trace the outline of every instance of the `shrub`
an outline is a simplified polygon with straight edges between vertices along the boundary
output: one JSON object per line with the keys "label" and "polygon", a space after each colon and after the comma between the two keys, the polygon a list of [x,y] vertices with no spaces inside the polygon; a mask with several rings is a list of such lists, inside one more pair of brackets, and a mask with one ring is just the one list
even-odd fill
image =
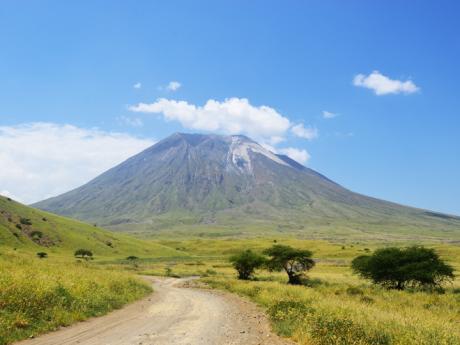
{"label": "shrub", "polygon": [[32,225],[32,224],[31,220],[27,218],[21,217],[20,219],[20,223],[24,225]]}
{"label": "shrub", "polygon": [[75,251],[74,256],[77,257],[87,259],[89,259],[93,257],[93,253],[89,250],[85,249],[79,249]]}
{"label": "shrub", "polygon": [[240,253],[233,256],[229,259],[235,269],[237,270],[239,279],[246,280],[251,279],[256,269],[260,267],[264,264],[265,260],[262,256],[255,253],[250,250],[245,251]]}
{"label": "shrub", "polygon": [[270,270],[280,271],[284,269],[288,276],[289,280],[289,284],[299,285],[302,284],[302,277],[304,273],[314,267],[315,263],[311,256],[312,256],[312,252],[308,250],[297,249],[284,245],[274,245],[263,252],[271,258],[267,261],[267,265]]}
{"label": "shrub", "polygon": [[416,246],[401,249],[394,247],[376,250],[374,254],[370,255],[359,256],[352,261],[352,270],[363,278],[372,280],[375,284],[379,284],[388,288],[402,290],[408,287],[421,287],[425,289],[432,289],[439,288],[442,283],[454,279],[453,268],[444,262],[433,249]]}
{"label": "shrub", "polygon": [[49,255],[45,252],[39,252],[35,255],[37,255],[37,257],[42,259],[43,258],[47,258],[48,256]]}
{"label": "shrub", "polygon": [[40,231],[35,230],[30,233],[30,237],[34,239],[41,239],[43,237],[43,233]]}

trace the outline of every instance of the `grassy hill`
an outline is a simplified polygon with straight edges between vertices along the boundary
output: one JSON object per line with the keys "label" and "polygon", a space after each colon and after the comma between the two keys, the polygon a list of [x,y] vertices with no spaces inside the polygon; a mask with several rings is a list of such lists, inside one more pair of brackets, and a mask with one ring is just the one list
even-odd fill
{"label": "grassy hill", "polygon": [[148,241],[136,239],[126,235],[113,233],[93,225],[59,216],[23,205],[8,198],[0,196],[0,247],[15,248],[19,251],[36,253],[41,251],[62,256],[72,254],[77,249],[83,248],[91,250],[97,258],[113,258],[134,255],[140,257],[166,257],[187,256],[183,252],[155,243]]}

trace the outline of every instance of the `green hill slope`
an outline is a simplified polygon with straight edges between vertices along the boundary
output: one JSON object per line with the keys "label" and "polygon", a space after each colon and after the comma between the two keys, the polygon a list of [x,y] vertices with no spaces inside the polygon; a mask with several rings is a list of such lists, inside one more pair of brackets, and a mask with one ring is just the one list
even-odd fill
{"label": "green hill slope", "polygon": [[0,196],[0,246],[38,252],[43,251],[48,253],[71,254],[77,249],[82,248],[91,250],[96,257],[125,257],[129,255],[134,255],[140,257],[163,257],[186,256],[186,254],[153,242],[136,239],[126,235],[113,233],[89,224],[59,216],[23,205],[8,198]]}

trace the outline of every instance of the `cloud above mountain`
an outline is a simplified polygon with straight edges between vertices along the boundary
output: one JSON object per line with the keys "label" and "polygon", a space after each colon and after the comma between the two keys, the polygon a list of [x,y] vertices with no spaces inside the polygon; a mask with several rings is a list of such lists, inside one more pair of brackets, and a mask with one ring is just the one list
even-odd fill
{"label": "cloud above mountain", "polygon": [[247,99],[241,98],[231,98],[227,99],[222,102],[210,99],[202,106],[197,106],[184,101],[178,101],[161,98],[153,103],[140,103],[128,108],[134,112],[161,114],[166,121],[177,121],[185,128],[189,129],[223,133],[224,134],[245,134],[257,140],[270,141],[284,135],[291,125],[290,121],[272,108],[267,106],[252,106]]}
{"label": "cloud above mountain", "polygon": [[310,127],[306,127],[302,124],[297,124],[299,125],[293,125],[291,129],[292,133],[298,137],[303,138],[308,140],[312,140],[318,138],[319,134],[319,132],[317,128]]}
{"label": "cloud above mountain", "polygon": [[85,129],[74,126],[51,123],[31,123],[14,126],[0,126],[0,183],[0,194],[13,197],[25,203],[29,203],[62,193],[78,186],[97,176],[101,173],[153,144],[153,140],[137,138],[126,134],[102,131],[97,129]]}
{"label": "cloud above mountain", "polygon": [[314,128],[307,128],[300,124],[294,124],[286,117],[273,108],[265,105],[257,106],[252,105],[247,98],[228,98],[223,101],[219,101],[211,99],[206,102],[203,106],[198,106],[187,102],[161,98],[152,103],[141,103],[129,107],[129,110],[136,112],[158,114],[162,116],[166,121],[177,121],[186,129],[214,132],[224,134],[245,134],[258,141],[274,145],[284,140],[290,129],[293,135],[310,140],[315,139],[318,135],[318,130]]}

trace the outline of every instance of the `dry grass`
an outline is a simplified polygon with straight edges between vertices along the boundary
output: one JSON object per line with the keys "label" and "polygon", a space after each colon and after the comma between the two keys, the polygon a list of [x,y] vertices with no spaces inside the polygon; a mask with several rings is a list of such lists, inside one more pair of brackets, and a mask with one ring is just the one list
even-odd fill
{"label": "dry grass", "polygon": [[91,265],[85,262],[78,263],[68,262],[53,263],[47,259],[39,259],[11,254],[7,255],[3,254],[0,260],[0,345],[9,344],[14,341],[36,335],[94,316],[102,315],[127,303],[136,300],[151,291],[150,287],[142,281],[128,273],[90,267]]}

